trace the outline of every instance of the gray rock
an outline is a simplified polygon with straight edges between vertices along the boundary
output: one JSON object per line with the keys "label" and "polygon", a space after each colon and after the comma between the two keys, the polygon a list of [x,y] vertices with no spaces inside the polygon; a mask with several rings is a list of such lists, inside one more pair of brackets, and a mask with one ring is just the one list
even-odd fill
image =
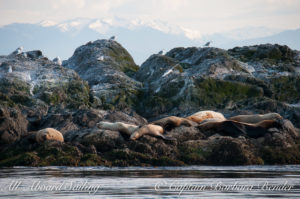
{"label": "gray rock", "polygon": [[[140,105],[137,109],[140,114],[148,118],[154,118],[161,117],[165,115],[178,115],[182,116],[205,109],[210,109],[234,113],[239,110],[249,110],[244,108],[253,103],[265,101],[265,98],[291,104],[297,104],[300,100],[300,77],[296,71],[298,66],[296,52],[285,46],[267,44],[263,45],[241,47],[237,47],[228,51],[216,48],[198,48],[194,47],[186,48],[181,47],[172,49],[165,55],[159,55],[155,54],[149,57],[141,66],[135,77],[139,81],[143,82],[144,87]],[[294,116],[285,116],[295,122]]]}
{"label": "gray rock", "polygon": [[[138,70],[138,66],[134,62],[130,55],[120,44],[113,40],[98,40],[93,42],[90,42],[76,49],[73,55],[70,59],[63,63],[65,67],[73,69],[79,74],[82,79],[86,80],[89,84],[94,96],[98,98],[94,100],[103,107],[109,107],[113,106],[123,108],[132,106],[137,100],[137,95],[142,85],[141,83],[129,77],[129,76],[133,74]],[[98,59],[103,57],[103,59]]]}
{"label": "gray rock", "polygon": [[[41,51],[27,51],[28,57],[16,56],[0,56],[0,61],[1,65],[0,70],[0,95],[4,95],[7,96],[6,103],[10,103],[21,104],[27,106],[32,106],[36,104],[38,100],[39,100],[49,105],[58,105],[78,107],[82,105],[87,105],[89,102],[89,88],[86,82],[81,80],[75,71],[57,65],[42,56]],[[13,69],[9,73],[7,68]]]}
{"label": "gray rock", "polygon": [[43,56],[42,52],[39,50],[33,50],[35,51],[30,51],[26,52],[26,56],[29,58],[34,59],[42,58]]}
{"label": "gray rock", "polygon": [[0,143],[3,147],[3,144],[10,144],[20,139],[21,137],[26,135],[27,133],[28,121],[27,121],[25,116],[23,115],[19,109],[10,108],[8,107],[0,106]]}

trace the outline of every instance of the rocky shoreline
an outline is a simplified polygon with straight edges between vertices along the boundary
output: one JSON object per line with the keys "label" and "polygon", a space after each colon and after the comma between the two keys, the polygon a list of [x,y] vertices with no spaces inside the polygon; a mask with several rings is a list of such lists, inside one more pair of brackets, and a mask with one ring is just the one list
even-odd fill
{"label": "rocky shoreline", "polygon": [[[78,47],[71,58],[61,63],[52,61],[42,55],[42,51],[15,52],[7,56],[0,56],[0,166],[46,166],[50,165],[71,166],[168,166],[199,165],[238,165],[261,164],[300,164],[300,142],[299,138],[300,118],[300,52],[286,46],[266,44],[254,46],[238,47],[228,50],[213,48],[175,48],[164,54],[152,54],[140,67],[135,64],[130,54],[118,42],[111,40],[98,40]],[[274,112],[283,116],[279,128],[271,128],[262,136],[255,138],[244,135],[235,137],[225,134],[223,130],[215,129],[208,130],[201,128],[201,123],[190,126],[181,125],[165,129],[165,135],[176,139],[166,140],[155,136],[145,135],[133,141],[125,132],[101,129],[96,126],[100,122],[121,122],[141,127],[168,116],[175,116],[183,118],[202,110],[213,110],[224,114],[226,118],[237,115],[262,114]],[[63,135],[64,142],[50,140],[38,143],[35,138],[37,133],[44,128],[54,128]]]}

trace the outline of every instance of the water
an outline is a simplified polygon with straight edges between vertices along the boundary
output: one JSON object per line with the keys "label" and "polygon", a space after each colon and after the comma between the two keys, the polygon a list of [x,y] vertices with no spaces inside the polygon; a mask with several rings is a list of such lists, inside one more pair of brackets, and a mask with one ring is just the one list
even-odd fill
{"label": "water", "polygon": [[24,167],[4,168],[0,169],[0,197],[7,198],[116,198],[282,198],[300,198],[300,165],[290,165],[288,166],[243,166],[231,167],[201,166],[179,167],[138,167],[116,168],[94,167]]}

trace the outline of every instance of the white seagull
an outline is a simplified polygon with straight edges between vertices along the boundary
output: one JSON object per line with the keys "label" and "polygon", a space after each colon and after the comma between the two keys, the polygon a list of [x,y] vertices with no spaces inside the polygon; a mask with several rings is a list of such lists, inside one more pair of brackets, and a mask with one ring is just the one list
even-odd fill
{"label": "white seagull", "polygon": [[59,56],[57,56],[57,57],[53,59],[53,62],[59,65],[62,65],[62,62]]}
{"label": "white seagull", "polygon": [[21,54],[23,51],[23,47],[21,46],[17,48],[12,54],[17,55]]}
{"label": "white seagull", "polygon": [[100,61],[104,61],[104,56],[100,56],[97,60]]}
{"label": "white seagull", "polygon": [[8,73],[12,73],[12,66],[9,66]]}

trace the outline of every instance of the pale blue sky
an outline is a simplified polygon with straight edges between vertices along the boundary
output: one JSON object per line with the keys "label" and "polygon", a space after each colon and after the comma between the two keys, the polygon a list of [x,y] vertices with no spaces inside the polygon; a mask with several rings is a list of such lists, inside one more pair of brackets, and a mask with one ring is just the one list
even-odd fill
{"label": "pale blue sky", "polygon": [[112,0],[0,0],[0,26],[16,22],[29,23],[37,23],[44,20],[51,20],[58,23],[63,21],[80,17],[91,18],[101,18],[118,17],[126,19],[156,20],[160,20],[189,29],[201,32],[201,34],[208,34],[216,32],[222,32],[234,29],[248,27],[264,27],[282,30],[300,28],[300,0],[208,0]]}

